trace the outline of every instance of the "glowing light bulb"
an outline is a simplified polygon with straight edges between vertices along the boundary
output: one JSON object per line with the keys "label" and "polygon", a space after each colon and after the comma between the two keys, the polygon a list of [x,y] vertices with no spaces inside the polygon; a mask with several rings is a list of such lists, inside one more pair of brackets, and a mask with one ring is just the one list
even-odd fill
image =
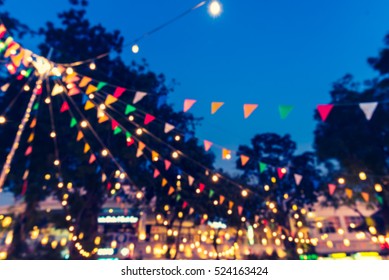
{"label": "glowing light bulb", "polygon": [[217,182],[219,179],[219,178],[216,174],[212,176],[212,180],[213,182]]}
{"label": "glowing light bulb", "polygon": [[232,159],[231,158],[231,154],[226,154],[225,158],[228,160]]}
{"label": "glowing light bulb", "polygon": [[86,128],[88,124],[87,121],[83,120],[85,121],[82,121],[80,125],[81,125],[82,128]]}
{"label": "glowing light bulb", "polygon": [[100,104],[99,107],[99,109],[104,110],[106,109],[106,105],[104,104]]}
{"label": "glowing light bulb", "polygon": [[50,136],[51,138],[55,138],[56,137],[56,133],[54,131],[50,133]]}
{"label": "glowing light bulb", "polygon": [[181,138],[180,135],[176,135],[174,139],[176,140],[174,141],[180,141]]}
{"label": "glowing light bulb", "polygon": [[338,181],[339,184],[345,184],[345,179],[343,178],[339,178]]}
{"label": "glowing light bulb", "polygon": [[106,157],[108,154],[109,153],[107,149],[103,149],[101,153],[102,155],[102,156]]}
{"label": "glowing light bulb", "polygon": [[174,159],[178,158],[179,155],[178,152],[174,151],[172,154],[172,156]]}
{"label": "glowing light bulb", "polygon": [[69,67],[66,69],[66,74],[70,75],[74,73],[74,72],[73,68]]}
{"label": "glowing light bulb", "polygon": [[360,180],[366,180],[367,178],[367,177],[366,173],[362,172],[360,172],[359,175]]}
{"label": "glowing light bulb", "polygon": [[264,188],[265,191],[269,191],[270,189],[269,185],[265,185]]}
{"label": "glowing light bulb", "polygon": [[60,162],[58,159],[54,161],[54,165],[57,166],[61,163]]}
{"label": "glowing light bulb", "polygon": [[95,70],[96,68],[96,64],[93,62],[92,61],[89,65],[89,67],[91,70]]}
{"label": "glowing light bulb", "polygon": [[139,46],[136,44],[135,43],[132,47],[132,52],[135,54],[139,52]]}
{"label": "glowing light bulb", "polygon": [[7,119],[3,116],[0,116],[0,124],[5,124],[6,120]]}
{"label": "glowing light bulb", "polygon": [[139,191],[139,192],[136,193],[136,198],[140,200],[141,199],[143,198],[143,193]]}
{"label": "glowing light bulb", "polygon": [[50,104],[51,102],[51,100],[48,96],[45,100],[46,105],[47,104]]}
{"label": "glowing light bulb", "polygon": [[128,117],[129,121],[134,121],[134,116],[131,115]]}
{"label": "glowing light bulb", "polygon": [[29,91],[30,90],[30,86],[28,85],[26,85],[23,87],[24,91]]}
{"label": "glowing light bulb", "polygon": [[220,15],[222,11],[222,6],[220,2],[216,0],[212,0],[208,7],[208,10],[211,16],[216,17]]}
{"label": "glowing light bulb", "polygon": [[138,128],[136,131],[137,136],[138,135],[142,135],[143,131],[141,128]]}
{"label": "glowing light bulb", "polygon": [[243,198],[244,197],[247,197],[248,195],[248,191],[246,190],[242,190],[241,194]]}
{"label": "glowing light bulb", "polygon": [[376,192],[382,192],[383,189],[381,184],[375,184],[374,187]]}

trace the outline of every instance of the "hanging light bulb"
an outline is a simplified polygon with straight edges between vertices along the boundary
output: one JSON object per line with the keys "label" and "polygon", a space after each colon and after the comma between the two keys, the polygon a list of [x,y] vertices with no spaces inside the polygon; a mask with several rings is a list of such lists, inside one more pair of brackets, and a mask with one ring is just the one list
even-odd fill
{"label": "hanging light bulb", "polygon": [[140,128],[139,127],[136,131],[137,136],[138,135],[141,135],[143,132],[144,131]]}
{"label": "hanging light bulb", "polygon": [[90,70],[95,70],[96,68],[96,64],[93,62],[92,61],[89,65]]}
{"label": "hanging light bulb", "polygon": [[50,133],[50,136],[51,138],[55,138],[56,137],[56,133],[54,131]]}
{"label": "hanging light bulb", "polygon": [[7,119],[3,116],[0,116],[0,124],[5,124],[6,120]]}
{"label": "hanging light bulb", "polygon": [[216,0],[212,0],[209,5],[208,8],[209,13],[214,17],[216,17],[220,15],[222,11],[222,6],[220,2]]}
{"label": "hanging light bulb", "polygon": [[66,69],[66,74],[70,75],[74,73],[74,72],[73,68],[69,67]]}
{"label": "hanging light bulb", "polygon": [[136,44],[135,43],[132,47],[132,52],[135,54],[139,52],[139,46]]}
{"label": "hanging light bulb", "polygon": [[88,124],[87,121],[83,120],[80,125],[81,125],[82,128],[86,128]]}
{"label": "hanging light bulb", "polygon": [[172,153],[172,157],[175,159],[178,158],[179,155],[177,151],[175,151]]}
{"label": "hanging light bulb", "polygon": [[101,153],[102,155],[102,156],[106,157],[108,154],[108,150],[107,149],[103,149]]}
{"label": "hanging light bulb", "polygon": [[26,85],[23,87],[24,91],[29,91],[30,90],[30,86],[28,85]]}

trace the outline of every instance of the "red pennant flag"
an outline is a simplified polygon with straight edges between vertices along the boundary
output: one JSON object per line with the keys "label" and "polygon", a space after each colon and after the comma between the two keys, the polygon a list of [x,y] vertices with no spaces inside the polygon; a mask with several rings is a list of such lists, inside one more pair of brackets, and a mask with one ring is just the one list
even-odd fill
{"label": "red pennant flag", "polygon": [[114,97],[119,98],[126,90],[126,89],[121,87],[117,87],[115,90],[114,94],[113,95]]}
{"label": "red pennant flag", "polygon": [[171,164],[172,163],[168,160],[164,160],[165,168],[165,170],[168,170],[170,168]]}
{"label": "red pennant flag", "polygon": [[239,215],[242,215],[243,209],[243,207],[242,206],[238,206],[238,211]]}
{"label": "red pennant flag", "polygon": [[199,189],[201,193],[204,189],[205,187],[205,185],[203,183],[199,183]]}
{"label": "red pennant flag", "polygon": [[160,174],[159,170],[155,169],[154,172],[154,173],[153,177],[156,178],[160,175]]}
{"label": "red pennant flag", "polygon": [[107,185],[107,190],[109,191],[110,190],[112,186],[111,182],[108,182]]}
{"label": "red pennant flag", "polygon": [[89,164],[93,163],[96,159],[96,156],[93,154],[92,153],[89,160]]}
{"label": "red pennant flag", "polygon": [[240,156],[241,160],[241,165],[244,166],[246,165],[250,158],[248,156],[242,155]]}
{"label": "red pennant flag", "polygon": [[111,124],[112,130],[115,130],[119,125],[119,124],[116,120],[112,119]]}
{"label": "red pennant flag", "polygon": [[277,169],[278,176],[281,180],[283,177],[286,173],[286,168],[277,168]]}
{"label": "red pennant flag", "polygon": [[149,114],[146,114],[144,121],[145,126],[146,125],[153,121],[154,119],[155,121],[155,117]]}
{"label": "red pennant flag", "polygon": [[182,205],[182,208],[185,209],[188,205],[188,204],[185,200]]}
{"label": "red pennant flag", "polygon": [[61,107],[60,112],[62,113],[69,110],[69,106],[67,102],[65,101],[64,101]]}
{"label": "red pennant flag", "polygon": [[126,142],[127,143],[127,147],[128,147],[134,144],[135,142],[133,138],[128,138]]}
{"label": "red pennant flag", "polygon": [[205,151],[208,151],[211,147],[213,144],[213,143],[207,140],[204,140],[204,147]]}
{"label": "red pennant flag", "polygon": [[323,121],[325,121],[333,108],[334,105],[332,104],[321,104],[317,106],[317,109],[319,113],[322,120]]}
{"label": "red pennant flag", "polygon": [[336,185],[334,184],[328,184],[329,192],[330,195],[333,195],[336,189]]}
{"label": "red pennant flag", "polygon": [[21,194],[22,196],[26,193],[28,184],[28,182],[26,179],[23,183]]}

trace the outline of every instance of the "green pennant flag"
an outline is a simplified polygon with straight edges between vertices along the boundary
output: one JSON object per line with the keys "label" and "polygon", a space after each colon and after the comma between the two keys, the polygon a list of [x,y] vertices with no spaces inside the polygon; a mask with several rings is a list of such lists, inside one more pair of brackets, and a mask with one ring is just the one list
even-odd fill
{"label": "green pennant flag", "polygon": [[267,164],[262,162],[259,162],[259,167],[260,173],[263,173],[267,168]]}
{"label": "green pennant flag", "polygon": [[179,201],[181,199],[181,195],[179,194],[177,194],[176,199],[176,201]]}
{"label": "green pennant flag", "polygon": [[26,70],[24,77],[27,78],[31,75],[32,71],[32,68],[28,68],[30,69]]}
{"label": "green pennant flag", "polygon": [[71,129],[72,128],[77,125],[77,120],[76,119],[72,117],[70,124]]}
{"label": "green pennant flag", "polygon": [[97,90],[95,91],[98,91],[102,89],[103,87],[107,85],[107,83],[105,82],[99,82],[97,85]]}
{"label": "green pennant flag", "polygon": [[210,199],[214,194],[214,190],[210,189],[209,196]]}
{"label": "green pennant flag", "polygon": [[126,106],[125,113],[126,115],[131,113],[132,112],[133,112],[137,109],[135,107],[129,104]]}
{"label": "green pennant flag", "polygon": [[380,205],[381,204],[382,206],[383,203],[383,199],[380,195],[376,194],[376,198]]}
{"label": "green pennant flag", "polygon": [[33,107],[33,110],[38,110],[39,108],[39,103],[35,103]]}
{"label": "green pennant flag", "polygon": [[122,130],[118,125],[114,130],[113,132],[115,136],[116,135],[122,132]]}
{"label": "green pennant flag", "polygon": [[126,139],[131,138],[132,134],[128,131],[126,131],[125,136],[126,134]]}
{"label": "green pennant flag", "polygon": [[279,108],[279,112],[281,119],[286,119],[287,117],[293,109],[294,107],[295,106],[287,105],[280,105]]}

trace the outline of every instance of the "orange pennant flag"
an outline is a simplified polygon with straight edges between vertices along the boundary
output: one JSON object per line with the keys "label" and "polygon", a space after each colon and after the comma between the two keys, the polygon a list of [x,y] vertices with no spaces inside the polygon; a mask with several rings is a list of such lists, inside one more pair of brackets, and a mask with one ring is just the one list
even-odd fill
{"label": "orange pennant flag", "polygon": [[175,190],[174,189],[171,185],[168,192],[168,196],[169,195],[173,194]]}
{"label": "orange pennant flag", "polygon": [[152,151],[152,159],[153,161],[157,161],[159,157],[159,155],[156,151]]}
{"label": "orange pennant flag", "polygon": [[162,180],[161,186],[162,184],[162,187],[166,186],[168,182],[164,177]]}
{"label": "orange pennant flag", "polygon": [[139,141],[138,144],[138,149],[142,151],[143,151],[143,150],[146,146],[143,142]]}
{"label": "orange pennant flag", "polygon": [[234,202],[230,201],[229,202],[229,209],[232,209],[234,205]]}
{"label": "orange pennant flag", "polygon": [[109,117],[105,115],[101,116],[98,120],[98,123],[102,123],[109,120]]}
{"label": "orange pennant flag", "polygon": [[29,137],[27,142],[30,143],[34,140],[34,133],[31,133]]}
{"label": "orange pennant flag", "polygon": [[87,143],[85,143],[84,150],[84,154],[88,152],[90,149],[90,145]]}
{"label": "orange pennant flag", "polygon": [[259,104],[244,104],[244,118],[248,118],[254,111],[255,110],[257,109],[258,105]]}
{"label": "orange pennant flag", "polygon": [[107,105],[107,106],[113,103],[117,102],[118,99],[115,97],[111,95],[108,95],[105,101],[105,105]]}
{"label": "orange pennant flag", "polygon": [[95,107],[95,104],[89,100],[87,100],[86,104],[85,102],[84,110],[89,110]]}
{"label": "orange pennant flag", "polygon": [[82,92],[75,86],[73,87],[68,91],[68,95],[71,96],[77,95],[78,94]]}
{"label": "orange pennant flag", "polygon": [[211,105],[211,114],[215,114],[224,104],[224,102],[212,102]]}
{"label": "orange pennant flag", "polygon": [[83,137],[83,133],[80,131],[78,131],[77,137],[77,141],[80,141]]}
{"label": "orange pennant flag", "polygon": [[139,149],[137,149],[136,157],[138,158],[143,155],[143,151]]}
{"label": "orange pennant flag", "polygon": [[92,85],[88,85],[87,89],[86,90],[86,94],[90,94],[97,91],[97,87]]}
{"label": "orange pennant flag", "polygon": [[350,200],[352,198],[353,192],[351,189],[347,188],[345,189],[346,195]]}
{"label": "orange pennant flag", "polygon": [[186,99],[184,102],[184,106],[183,111],[186,112],[198,101],[191,99]]}
{"label": "orange pennant flag", "polygon": [[37,122],[36,118],[34,118],[31,123],[30,126],[30,128],[34,128],[35,127]]}
{"label": "orange pennant flag", "polygon": [[366,202],[369,202],[369,193],[363,192],[361,194],[363,198]]}
{"label": "orange pennant flag", "polygon": [[24,56],[24,53],[23,48],[18,55],[12,56],[11,55],[11,60],[16,67],[19,67],[21,64],[22,60]]}
{"label": "orange pennant flag", "polygon": [[246,165],[250,158],[248,156],[242,155],[240,156],[241,160],[241,165],[244,166]]}
{"label": "orange pennant flag", "polygon": [[222,159],[226,159],[227,160],[231,159],[231,151],[227,149],[223,148],[222,151]]}
{"label": "orange pennant flag", "polygon": [[223,203],[225,199],[226,198],[222,195],[220,195],[219,202],[220,205],[223,204]]}
{"label": "orange pennant flag", "polygon": [[79,87],[85,87],[90,83],[92,79],[90,77],[86,77],[86,76],[82,78],[79,84]]}

